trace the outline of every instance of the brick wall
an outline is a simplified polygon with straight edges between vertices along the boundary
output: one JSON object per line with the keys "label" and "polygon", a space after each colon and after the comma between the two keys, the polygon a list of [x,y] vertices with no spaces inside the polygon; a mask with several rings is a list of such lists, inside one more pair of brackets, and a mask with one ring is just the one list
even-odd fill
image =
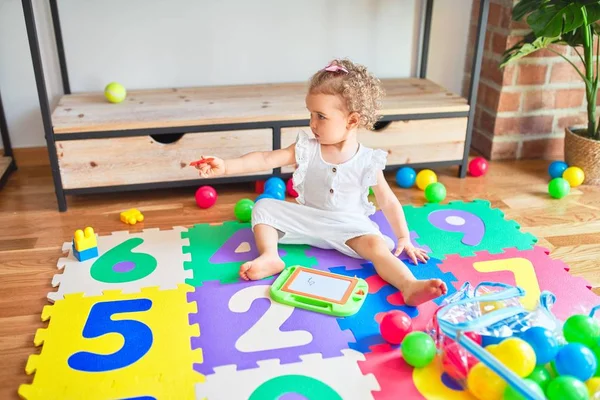
{"label": "brick wall", "polygon": [[[513,159],[536,158],[555,159],[563,157],[564,126],[586,125],[584,84],[571,65],[560,56],[547,50],[537,51],[500,71],[499,66],[504,51],[511,47],[530,31],[525,23],[511,21],[513,0],[491,0],[474,124],[472,148],[491,159]],[[467,94],[479,11],[479,0],[474,0],[469,39],[463,95]],[[581,62],[574,50],[565,46],[554,46],[553,50],[557,51],[581,67]]]}

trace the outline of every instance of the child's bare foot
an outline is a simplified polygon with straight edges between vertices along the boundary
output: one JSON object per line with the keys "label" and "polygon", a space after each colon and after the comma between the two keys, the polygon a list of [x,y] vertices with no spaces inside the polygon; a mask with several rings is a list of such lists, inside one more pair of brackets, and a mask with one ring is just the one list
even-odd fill
{"label": "child's bare foot", "polygon": [[447,294],[447,286],[441,279],[430,279],[428,280],[416,280],[407,285],[402,292],[403,297],[406,305],[415,306],[423,303],[443,295]]}
{"label": "child's bare foot", "polygon": [[241,266],[239,272],[240,277],[245,280],[257,280],[280,273],[285,268],[285,264],[278,254],[268,254],[266,253],[261,255],[252,261],[248,261]]}

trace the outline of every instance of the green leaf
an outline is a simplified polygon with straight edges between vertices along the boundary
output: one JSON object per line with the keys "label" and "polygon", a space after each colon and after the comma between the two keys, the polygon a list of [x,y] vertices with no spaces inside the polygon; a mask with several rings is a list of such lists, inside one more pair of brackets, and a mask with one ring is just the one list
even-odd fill
{"label": "green leaf", "polygon": [[511,48],[505,51],[503,55],[503,60],[500,66],[501,69],[510,63],[542,49],[546,48],[552,44],[559,42],[560,38],[558,37],[551,38],[541,37],[536,38],[533,34],[530,34]]}
{"label": "green leaf", "polygon": [[522,0],[517,3],[513,9],[513,13],[512,14],[513,20],[517,21],[522,19],[526,15],[530,13],[539,9],[544,1],[545,0]]}
{"label": "green leaf", "polygon": [[545,36],[546,37],[557,37],[566,32],[574,30],[584,24],[584,20],[582,10],[582,5],[574,2],[555,1],[545,3],[541,8],[533,12],[528,16],[527,21],[537,37]]}
{"label": "green leaf", "polygon": [[588,19],[588,23],[591,24],[600,20],[600,1],[594,1],[593,4],[588,4],[585,6],[587,14]]}

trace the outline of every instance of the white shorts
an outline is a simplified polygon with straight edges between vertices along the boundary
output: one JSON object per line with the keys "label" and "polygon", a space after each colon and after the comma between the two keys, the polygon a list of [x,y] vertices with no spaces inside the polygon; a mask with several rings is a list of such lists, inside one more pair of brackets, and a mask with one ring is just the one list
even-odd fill
{"label": "white shorts", "polygon": [[377,224],[365,215],[351,213],[322,210],[290,202],[266,198],[260,200],[255,204],[252,214],[252,229],[258,224],[265,224],[271,226],[279,231],[279,243],[286,244],[301,244],[326,249],[334,249],[348,256],[358,259],[362,258],[345,243],[349,240],[364,235],[376,235],[382,237],[391,251],[395,246],[393,240],[381,233]]}

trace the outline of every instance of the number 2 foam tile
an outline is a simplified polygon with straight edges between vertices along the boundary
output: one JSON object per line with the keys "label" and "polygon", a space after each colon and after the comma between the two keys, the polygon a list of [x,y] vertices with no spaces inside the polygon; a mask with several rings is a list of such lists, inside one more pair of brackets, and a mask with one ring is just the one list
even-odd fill
{"label": "number 2 foam tile", "polygon": [[472,256],[478,251],[487,251],[494,254],[503,252],[504,248],[514,248],[525,250],[533,248],[537,240],[532,234],[520,232],[520,226],[514,221],[505,219],[502,211],[498,209],[491,209],[489,201],[481,200],[475,200],[471,202],[453,201],[446,204],[438,204],[428,203],[421,207],[405,206],[404,210],[409,228],[416,231],[419,236],[418,243],[428,245],[431,249],[431,257],[442,259],[451,254],[457,254],[463,256]]}
{"label": "number 2 foam tile", "polygon": [[64,243],[62,251],[69,252],[68,257],[59,259],[57,265],[63,272],[54,276],[52,283],[59,290],[48,293],[48,299],[53,302],[70,293],[83,293],[87,296],[97,296],[102,294],[103,290],[121,290],[125,293],[139,292],[142,288],[157,286],[163,289],[174,289],[192,276],[191,271],[184,270],[184,263],[190,259],[189,255],[183,253],[182,248],[188,242],[180,237],[186,229],[182,227],[176,227],[170,230],[146,229],[138,233],[132,233],[121,231],[97,238],[99,257],[81,262],[74,257],[71,242]]}
{"label": "number 2 foam tile", "polygon": [[318,354],[300,355],[301,362],[282,364],[277,360],[266,360],[258,362],[260,368],[248,369],[240,371],[234,366],[226,366],[215,368],[215,374],[207,376],[205,383],[196,384],[196,399],[217,400],[225,400],[244,399],[251,400],[284,399],[362,400],[374,399],[371,392],[379,389],[379,385],[372,374],[363,375],[359,368],[357,362],[365,359],[363,354],[348,349],[343,351],[343,356],[324,359]]}
{"label": "number 2 foam tile", "polygon": [[215,281],[206,282],[188,295],[188,301],[197,303],[198,313],[190,316],[190,321],[200,326],[201,336],[192,340],[192,348],[203,348],[203,363],[193,366],[196,370],[205,375],[211,374],[216,367],[235,364],[238,370],[256,368],[259,361],[269,359],[278,359],[282,364],[298,362],[300,355],[318,353],[325,358],[339,356],[344,349],[348,349],[348,343],[354,340],[349,331],[341,331],[334,317],[289,306],[272,301],[269,292],[273,279],[243,282],[222,285]]}
{"label": "number 2 foam tile", "polygon": [[[197,287],[202,285],[206,281],[213,281],[217,280],[223,283],[240,282],[238,271],[243,262],[252,260],[256,255],[254,241],[249,224],[235,221],[228,221],[220,225],[202,224],[195,225],[186,232],[182,232],[182,237],[189,239],[189,246],[185,246],[183,252],[191,254],[191,261],[185,262],[184,268],[193,271],[193,278],[185,282]],[[316,266],[316,259],[305,254],[309,246],[291,245],[281,245],[280,247],[283,261],[288,265],[300,265],[308,267]],[[251,249],[242,257],[234,252],[242,243],[247,243]]]}
{"label": "number 2 foam tile", "polygon": [[552,259],[549,255],[549,251],[541,246],[537,246],[530,250],[507,249],[501,254],[491,254],[482,251],[471,257],[450,256],[439,266],[443,271],[452,273],[458,278],[457,287],[466,281],[474,285],[484,281],[496,281],[519,286],[526,291],[526,295],[521,300],[524,306],[530,309],[536,306],[540,293],[545,290],[552,292],[556,297],[556,302],[552,308],[552,312],[560,319],[565,319],[574,313],[587,313],[594,306],[600,303],[600,298],[590,290],[590,286],[584,279],[571,275],[568,271],[569,267],[563,261]]}
{"label": "number 2 foam tile", "polygon": [[194,399],[194,384],[204,381],[204,377],[193,370],[193,364],[202,361],[201,350],[191,350],[191,338],[199,335],[198,325],[190,325],[189,314],[196,312],[196,306],[187,302],[186,295],[194,288],[184,284],[175,289],[162,291],[157,288],[143,288],[140,293],[125,294],[117,290],[105,291],[103,295],[84,297],[82,293],[70,294],[43,309],[42,320],[50,320],[47,328],[37,330],[34,341],[36,346],[43,345],[40,353],[29,357],[26,367],[27,375],[35,372],[33,383],[19,386],[19,394],[26,399],[118,399],[148,396],[173,399]]}

